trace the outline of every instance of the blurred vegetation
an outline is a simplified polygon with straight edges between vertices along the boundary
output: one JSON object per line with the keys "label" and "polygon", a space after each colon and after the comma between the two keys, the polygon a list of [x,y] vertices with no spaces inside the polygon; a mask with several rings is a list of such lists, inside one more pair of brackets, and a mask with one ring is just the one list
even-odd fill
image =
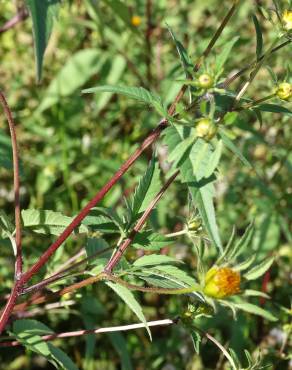
{"label": "blurred vegetation", "polygon": [[[72,217],[111,177],[160,119],[157,114],[134,101],[111,93],[82,95],[82,89],[105,84],[144,87],[159,94],[168,106],[180,88],[178,80],[183,78],[175,46],[167,29],[167,23],[186,47],[193,63],[199,57],[229,8],[231,2],[178,0],[153,0],[149,17],[146,0],[124,1],[131,16],[141,17],[132,23],[124,20],[114,10],[113,1],[84,0],[80,1],[63,1],[45,55],[41,81],[37,83],[32,31],[32,19],[28,18],[9,30],[0,34],[1,54],[0,87],[6,95],[15,117],[21,164],[21,204],[23,209],[32,208],[59,211]],[[269,369],[291,369],[288,334],[291,330],[291,189],[291,115],[262,112],[262,123],[248,110],[229,125],[236,145],[254,167],[246,167],[225,148],[220,164],[215,199],[217,220],[223,244],[227,243],[234,224],[237,229],[237,237],[241,236],[248,224],[254,220],[255,233],[244,258],[256,253],[258,260],[273,254],[277,260],[263,278],[253,282],[251,288],[264,291],[272,297],[269,301],[255,296],[254,301],[275,315],[279,321],[273,322],[240,312],[235,322],[230,312],[222,309],[212,318],[198,318],[196,326],[213,334],[220,343],[232,348],[246,367],[245,348],[255,355],[260,351]],[[204,342],[199,355],[195,353],[189,334],[180,326],[152,328],[153,343],[149,341],[145,330],[58,340],[54,343],[64,350],[79,367],[86,370],[101,369],[228,369],[223,356],[211,342]],[[74,294],[75,306],[40,312],[36,318],[58,332],[126,324],[137,320],[124,304],[105,285],[95,284]],[[277,31],[262,15],[257,8],[258,2],[267,7],[273,6],[269,1],[243,2],[227,26],[208,60],[211,70],[222,47],[235,36],[240,36],[224,68],[224,78],[232,75],[255,59],[256,39],[252,16],[255,12],[261,23],[265,46],[274,39]],[[188,217],[188,193],[180,183],[175,183],[168,190],[151,216],[149,223],[157,231],[167,233],[182,230],[182,218]],[[99,205],[120,209],[124,207],[122,199],[132,193],[138,179],[145,171],[153,151],[148,150]],[[172,297],[136,292],[147,320],[174,317],[178,314],[181,296]],[[24,369],[53,369],[43,358],[21,348],[0,350],[1,368],[9,370]],[[61,247],[38,276],[35,282],[55,271],[84,246],[85,236],[72,237]],[[33,264],[54,238],[47,235],[25,233],[23,242],[25,268]],[[2,306],[13,283],[13,256],[6,239],[0,241],[1,251],[0,266]],[[13,218],[13,200],[11,163],[1,164],[0,207]],[[246,97],[256,100],[271,94],[276,87],[269,68],[261,68]],[[196,263],[196,256],[192,247],[182,237],[172,246],[163,248],[161,252],[183,260],[191,276]],[[291,45],[276,52],[269,60],[269,67],[281,82],[291,62]],[[0,26],[13,17],[22,4],[18,1],[0,1]],[[155,145],[161,168],[167,173],[166,146],[159,140]],[[7,124],[2,114],[0,125],[0,140],[9,144]],[[216,259],[216,251],[210,247],[204,253],[210,266]],[[238,91],[247,78],[245,74],[231,85],[232,92]],[[126,255],[130,262],[142,254],[140,250],[130,248]],[[283,103],[275,97],[273,102],[291,109],[291,102]]]}

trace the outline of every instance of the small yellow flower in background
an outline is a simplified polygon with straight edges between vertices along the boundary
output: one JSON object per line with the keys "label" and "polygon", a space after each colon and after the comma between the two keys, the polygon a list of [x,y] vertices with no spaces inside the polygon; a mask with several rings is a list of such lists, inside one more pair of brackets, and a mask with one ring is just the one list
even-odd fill
{"label": "small yellow flower in background", "polygon": [[285,10],[282,16],[282,20],[284,24],[284,28],[288,31],[292,30],[292,11]]}
{"label": "small yellow flower in background", "polygon": [[240,275],[237,271],[232,270],[231,268],[225,267],[212,267],[207,273],[205,277],[205,285],[203,291],[206,295],[213,298],[220,299],[236,294],[240,292],[240,284],[241,280]]}
{"label": "small yellow flower in background", "polygon": [[140,26],[141,22],[142,22],[141,17],[140,17],[136,15],[132,16],[131,20],[131,24],[135,27],[136,27]]}
{"label": "small yellow flower in background", "polygon": [[284,83],[279,84],[276,91],[276,95],[281,99],[283,100],[287,100],[291,98],[292,96],[292,84],[286,82],[282,82]]}

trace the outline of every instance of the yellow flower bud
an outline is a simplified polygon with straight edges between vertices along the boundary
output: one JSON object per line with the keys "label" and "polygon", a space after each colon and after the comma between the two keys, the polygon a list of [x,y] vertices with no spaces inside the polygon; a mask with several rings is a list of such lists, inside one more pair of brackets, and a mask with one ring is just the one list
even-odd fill
{"label": "yellow flower bud", "polygon": [[276,95],[281,99],[283,100],[287,100],[291,98],[292,96],[292,84],[286,83],[288,82],[284,82],[280,84],[279,84],[276,91]]}
{"label": "yellow flower bud", "polygon": [[214,82],[213,77],[208,74],[203,74],[198,77],[199,87],[204,88],[202,89],[207,89],[212,87]]}
{"label": "yellow flower bud", "polygon": [[140,16],[134,15],[131,19],[131,24],[135,27],[141,26],[140,25],[142,21]]}
{"label": "yellow flower bud", "polygon": [[203,138],[208,141],[212,139],[216,134],[217,132],[217,128],[213,121],[207,118],[203,118],[197,123],[196,130],[197,136]]}
{"label": "yellow flower bud", "polygon": [[213,298],[220,299],[236,294],[240,292],[240,283],[241,279],[239,273],[227,267],[219,267],[215,266],[210,269],[207,273],[205,277],[205,285],[203,291],[206,295]]}
{"label": "yellow flower bud", "polygon": [[288,31],[292,30],[292,11],[285,10],[282,16],[282,20],[284,25],[284,28]]}

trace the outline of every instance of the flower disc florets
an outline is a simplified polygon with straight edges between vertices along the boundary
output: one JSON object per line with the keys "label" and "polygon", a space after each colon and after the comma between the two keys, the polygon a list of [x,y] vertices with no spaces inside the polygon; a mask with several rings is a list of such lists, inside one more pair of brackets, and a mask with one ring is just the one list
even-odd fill
{"label": "flower disc florets", "polygon": [[237,271],[232,270],[231,268],[225,267],[218,267],[214,266],[207,273],[205,277],[205,285],[203,291],[207,296],[218,299],[224,298],[233,295],[240,293],[240,284],[241,280],[240,275]]}

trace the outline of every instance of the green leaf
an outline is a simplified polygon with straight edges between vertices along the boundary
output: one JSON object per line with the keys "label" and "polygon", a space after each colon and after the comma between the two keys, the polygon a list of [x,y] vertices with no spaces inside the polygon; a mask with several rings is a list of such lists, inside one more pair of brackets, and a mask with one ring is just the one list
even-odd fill
{"label": "green leaf", "polygon": [[259,104],[261,105],[257,105],[256,108],[261,111],[275,113],[280,113],[285,114],[289,116],[292,116],[292,111],[282,106],[274,104]]}
{"label": "green leaf", "polygon": [[85,82],[101,68],[105,60],[98,50],[94,49],[84,49],[74,54],[62,68],[57,75],[52,81],[49,86],[42,101],[37,110],[37,112],[41,112],[51,107],[57,103],[63,98],[71,95],[79,88],[84,85]]}
{"label": "green leaf", "polygon": [[5,168],[9,170],[13,168],[12,155],[12,150],[10,137],[3,131],[5,130],[0,129],[0,166]]}
{"label": "green leaf", "polygon": [[278,320],[274,315],[267,311],[253,304],[249,303],[233,303],[233,304],[236,308],[247,312],[253,314],[261,316],[271,321],[278,321]]}
{"label": "green leaf", "polygon": [[247,269],[252,265],[256,258],[257,257],[256,254],[253,254],[244,261],[241,263],[233,267],[234,270],[237,271],[243,271]]}
{"label": "green leaf", "polygon": [[174,240],[158,233],[156,233],[151,230],[146,230],[148,231],[143,231],[138,233],[135,237],[132,244],[133,247],[150,251],[157,251],[164,247],[171,245],[174,241]]}
{"label": "green leaf", "polygon": [[130,202],[131,217],[130,224],[131,224],[139,213],[144,211],[159,191],[161,186],[160,175],[159,167],[157,162],[153,159],[150,163],[145,174],[139,181],[138,185],[135,190],[134,194]]}
{"label": "green leaf", "polygon": [[[21,214],[23,225],[26,229],[36,233],[58,235],[60,235],[64,230],[72,221],[74,217],[65,216],[59,212],[49,211],[51,210],[47,210],[25,209],[27,210],[22,210]],[[81,225],[75,229],[75,233],[87,233],[88,231],[87,226]]]}
{"label": "green leaf", "polygon": [[22,319],[14,322],[13,324],[12,331],[18,341],[19,341],[28,348],[35,352],[36,352],[46,357],[50,355],[50,350],[47,343],[42,340],[41,336],[54,333],[50,328],[40,322],[36,320],[26,319]]}
{"label": "green leaf", "polygon": [[270,299],[270,296],[263,292],[255,290],[247,289],[246,288],[243,292],[244,297],[245,296],[256,297],[260,297],[268,299]]}
{"label": "green leaf", "polygon": [[204,177],[208,178],[209,177],[213,174],[218,166],[221,156],[222,152],[223,144],[222,140],[219,140],[216,145],[216,146],[215,150],[211,153],[208,164],[207,164],[205,169],[205,173]]}
{"label": "green leaf", "polygon": [[222,139],[223,142],[228,149],[239,158],[241,162],[245,165],[250,168],[252,168],[252,166],[250,163],[244,156],[238,148],[224,132],[224,130],[220,129],[219,130],[219,134]]}
{"label": "green leaf", "polygon": [[255,14],[253,15],[252,16],[256,32],[256,51],[257,61],[261,57],[263,48],[263,37],[261,27]]}
{"label": "green leaf", "polygon": [[137,267],[148,266],[154,266],[156,265],[170,263],[170,262],[175,263],[181,263],[181,261],[175,259],[169,256],[165,255],[151,254],[152,255],[147,255],[143,256],[136,260],[133,264],[133,266]]}
{"label": "green leaf", "polygon": [[[180,170],[181,181],[187,184],[194,205],[198,208],[199,212],[209,236],[218,249],[222,251],[222,246],[216,221],[215,212],[213,201],[214,193],[214,188],[213,184],[215,177],[210,177],[206,178],[206,169],[210,170],[212,166],[211,162],[212,158],[213,148],[211,144],[199,138],[195,141],[194,145],[185,152],[177,165]],[[195,131],[190,128],[173,125],[164,131],[164,143],[168,146],[170,155],[178,146],[184,140],[195,135]]]}
{"label": "green leaf", "polygon": [[122,285],[110,282],[106,282],[106,286],[107,285],[119,296],[136,315],[139,319],[145,326],[150,338],[150,340],[152,340],[151,333],[141,307],[137,300],[135,298],[133,294],[129,289]]}
{"label": "green leaf", "polygon": [[237,243],[231,248],[229,252],[226,256],[226,259],[230,261],[231,260],[235,260],[240,253],[248,246],[246,245],[250,245],[253,236],[254,230],[254,226],[252,222],[246,229],[243,235]]}
{"label": "green leaf", "polygon": [[111,341],[116,351],[119,355],[121,360],[121,370],[133,370],[133,365],[132,367],[131,359],[128,348],[127,347],[127,342],[122,334],[118,332],[113,332],[111,333],[107,333],[107,334]]}
{"label": "green leaf", "polygon": [[216,59],[216,67],[217,73],[221,73],[220,72],[224,66],[230,54],[233,47],[238,40],[240,36],[236,36],[228,42],[224,44],[224,46],[221,52],[217,58]]}
{"label": "green leaf", "polygon": [[259,264],[255,266],[250,270],[244,274],[244,278],[248,280],[254,280],[260,277],[261,276],[270,268],[274,261],[274,257],[270,257],[266,259]]}
{"label": "green leaf", "polygon": [[192,67],[192,63],[191,60],[190,60],[186,50],[182,44],[176,37],[173,31],[170,26],[166,23],[166,25],[171,36],[176,46],[177,51],[180,58],[181,63],[186,77],[191,77],[191,75],[188,69]]}
{"label": "green leaf", "polygon": [[[91,259],[87,262],[90,264],[98,264],[103,262],[103,259],[107,257],[107,255],[103,254],[101,258],[99,253],[105,249],[109,248],[109,245],[104,239],[100,238],[88,238],[86,244],[85,248],[87,257]],[[108,257],[110,257],[110,251],[108,251]],[[96,255],[97,254],[99,254],[95,257],[92,257]]]}
{"label": "green leaf", "polygon": [[26,0],[27,5],[29,9],[32,18],[35,49],[37,80],[40,81],[41,77],[43,61],[44,55],[47,45],[49,39],[52,31],[54,19],[55,19],[58,13],[60,0]]}
{"label": "green leaf", "polygon": [[7,214],[2,210],[0,210],[0,238],[6,238],[13,234],[14,230],[14,226],[10,220]]}
{"label": "green leaf", "polygon": [[69,370],[78,370],[78,368],[68,356],[65,352],[51,344],[52,343],[48,343],[48,347],[50,351],[51,357],[56,361],[59,366],[55,366],[59,369],[61,368],[59,367],[60,365],[62,369]]}
{"label": "green leaf", "polygon": [[194,348],[196,353],[199,354],[200,352],[200,345],[202,341],[202,339],[200,333],[197,331],[192,330],[191,333],[191,337]]}
{"label": "green leaf", "polygon": [[163,116],[164,118],[167,114],[164,108],[161,100],[159,96],[149,91],[142,87],[128,87],[108,85],[102,85],[104,86],[99,86],[83,90],[82,93],[86,93],[107,92],[114,93],[123,95],[139,101],[140,102],[152,106],[159,114]]}
{"label": "green leaf", "polygon": [[100,231],[106,233],[116,233],[123,232],[124,226],[123,220],[120,217],[116,211],[110,208],[100,207],[96,207],[91,210],[89,215],[82,221],[82,225],[83,224],[90,227],[91,229]]}

